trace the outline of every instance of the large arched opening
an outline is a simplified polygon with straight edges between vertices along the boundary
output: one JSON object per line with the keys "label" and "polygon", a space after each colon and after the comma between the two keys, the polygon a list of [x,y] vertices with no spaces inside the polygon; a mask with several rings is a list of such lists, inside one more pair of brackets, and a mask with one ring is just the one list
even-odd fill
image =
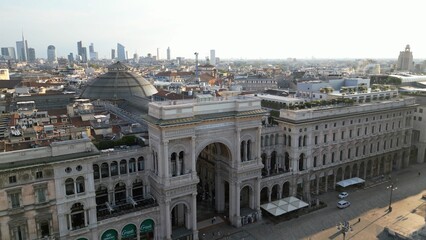
{"label": "large arched opening", "polygon": [[230,190],[228,179],[226,179],[226,173],[231,166],[232,160],[232,156],[228,147],[222,143],[217,142],[207,145],[199,154],[196,163],[196,168],[198,176],[200,180],[197,187],[197,221],[202,221],[213,217],[219,213],[224,213],[224,215],[229,215],[229,195],[230,197],[229,188]]}

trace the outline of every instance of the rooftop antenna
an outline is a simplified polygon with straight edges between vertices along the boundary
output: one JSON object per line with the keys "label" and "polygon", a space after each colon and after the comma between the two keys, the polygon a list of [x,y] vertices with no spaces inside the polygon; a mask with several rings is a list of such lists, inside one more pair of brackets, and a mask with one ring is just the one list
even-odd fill
{"label": "rooftop antenna", "polygon": [[195,68],[196,80],[198,80],[198,52],[196,52],[194,53],[195,57],[195,66],[196,64]]}

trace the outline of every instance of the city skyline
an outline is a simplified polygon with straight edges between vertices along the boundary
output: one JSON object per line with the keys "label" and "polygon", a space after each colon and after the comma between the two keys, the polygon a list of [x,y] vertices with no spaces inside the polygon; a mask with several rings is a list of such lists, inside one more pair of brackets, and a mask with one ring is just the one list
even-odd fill
{"label": "city skyline", "polygon": [[268,0],[259,5],[251,1],[217,1],[206,7],[196,1],[188,0],[182,2],[166,1],[157,2],[129,1],[124,4],[111,1],[75,1],[58,4],[45,0],[35,2],[25,0],[4,4],[3,16],[8,20],[0,23],[5,33],[0,40],[0,47],[15,47],[15,43],[20,40],[23,31],[29,47],[34,48],[38,57],[47,58],[45,48],[50,45],[56,46],[57,56],[65,57],[70,53],[77,53],[76,42],[81,41],[86,48],[93,42],[100,58],[110,58],[111,49],[115,48],[117,43],[123,44],[131,57],[136,52],[139,56],[154,55],[159,47],[161,59],[167,58],[166,49],[170,47],[172,60],[177,57],[194,58],[195,51],[200,53],[200,59],[210,56],[210,50],[215,48],[217,57],[224,59],[230,58],[257,59],[318,58],[388,58],[397,59],[399,52],[409,43],[415,59],[426,58],[426,36],[419,31],[417,23],[421,21],[420,1],[415,0],[400,2],[378,1],[373,2],[357,1],[342,2],[335,0],[322,1],[318,2],[309,0],[293,2],[280,2]]}

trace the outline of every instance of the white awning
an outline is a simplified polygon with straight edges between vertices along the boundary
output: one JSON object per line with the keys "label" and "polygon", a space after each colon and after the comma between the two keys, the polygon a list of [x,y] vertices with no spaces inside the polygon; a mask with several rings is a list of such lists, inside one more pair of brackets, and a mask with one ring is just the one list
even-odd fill
{"label": "white awning", "polygon": [[289,212],[308,206],[308,204],[299,199],[295,197],[288,197],[286,198],[280,199],[272,202],[261,205],[261,209],[262,208],[270,213],[275,216],[279,216],[285,213]]}
{"label": "white awning", "polygon": [[341,181],[337,182],[336,184],[342,187],[345,187],[357,184],[363,183],[366,181],[360,178],[356,177],[354,178],[348,179]]}

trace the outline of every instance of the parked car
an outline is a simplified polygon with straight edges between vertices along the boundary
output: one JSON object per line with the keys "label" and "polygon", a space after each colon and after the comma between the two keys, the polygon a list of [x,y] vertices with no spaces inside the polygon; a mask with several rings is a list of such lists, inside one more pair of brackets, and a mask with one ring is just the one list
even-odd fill
{"label": "parked car", "polygon": [[341,192],[338,196],[338,198],[342,199],[347,197],[349,194],[346,192]]}
{"label": "parked car", "polygon": [[340,200],[337,204],[337,207],[341,209],[343,209],[350,206],[351,203],[348,201],[344,200]]}

